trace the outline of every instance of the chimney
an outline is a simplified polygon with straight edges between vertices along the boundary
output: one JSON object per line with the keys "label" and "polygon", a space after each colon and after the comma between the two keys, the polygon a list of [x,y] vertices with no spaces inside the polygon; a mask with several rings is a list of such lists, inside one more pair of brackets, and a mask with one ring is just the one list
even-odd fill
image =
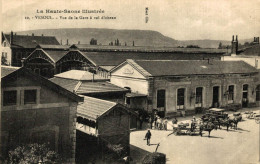
{"label": "chimney", "polygon": [[253,45],[254,44],[259,44],[259,37],[254,37]]}
{"label": "chimney", "polygon": [[80,41],[78,41],[78,46],[80,43]]}
{"label": "chimney", "polygon": [[62,40],[61,38],[60,44],[62,45]]}
{"label": "chimney", "polygon": [[34,36],[34,33],[32,33],[32,36]]}
{"label": "chimney", "polygon": [[67,38],[67,45],[69,45],[69,40]]}
{"label": "chimney", "polygon": [[232,36],[231,49],[231,56],[236,56],[237,55],[238,47],[238,37],[236,34],[236,40],[234,40],[234,35]]}
{"label": "chimney", "polygon": [[11,31],[10,36],[10,45],[14,44],[13,43],[13,31]]}
{"label": "chimney", "polygon": [[41,35],[44,36],[44,34]]}

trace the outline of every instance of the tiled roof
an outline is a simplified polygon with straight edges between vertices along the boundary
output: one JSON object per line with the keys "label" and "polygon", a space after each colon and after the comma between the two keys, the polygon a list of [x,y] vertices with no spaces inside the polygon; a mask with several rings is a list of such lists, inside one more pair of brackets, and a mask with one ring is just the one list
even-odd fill
{"label": "tiled roof", "polygon": [[76,87],[80,81],[72,79],[67,79],[55,77],[54,77],[50,79],[49,80],[62,87],[72,92],[73,92]]}
{"label": "tiled roof", "polygon": [[221,54],[217,54],[193,53],[169,53],[153,52],[149,53],[135,52],[82,52],[97,65],[100,66],[116,66],[128,59],[141,60],[202,60],[203,58],[212,57],[220,59],[221,58]]}
{"label": "tiled roof", "polygon": [[248,47],[244,48],[245,49],[240,49],[238,53],[238,55],[253,56],[260,56],[260,45],[258,44]]}
{"label": "tiled roof", "polygon": [[113,84],[112,84],[109,82],[82,82],[82,83],[79,87],[76,92],[79,94],[85,94],[98,93],[121,92],[128,92],[128,90],[124,88],[122,88]]}
{"label": "tiled roof", "polygon": [[84,102],[78,105],[77,108],[77,115],[80,116],[86,117],[90,119],[95,120],[111,109],[115,106],[117,105],[117,103],[108,101],[95,98],[84,96]]}
{"label": "tiled roof", "polygon": [[110,83],[111,82],[98,82],[82,81],[73,79],[69,79],[57,77],[54,77],[50,79],[49,80],[57,84],[66,89],[71,91],[75,90],[76,93],[81,94],[88,94],[99,93],[118,92],[128,92],[128,90],[124,88],[122,88]]}
{"label": "tiled roof", "polygon": [[[213,60],[208,63],[208,61],[206,60],[189,60],[191,61],[185,60],[150,60],[127,60],[130,64],[135,62],[139,67],[136,68],[146,76],[150,76],[149,74],[151,74],[151,76],[172,76],[191,75],[200,75],[221,74],[237,74],[252,73],[256,73],[257,71],[255,68],[248,64],[242,61],[221,61]],[[143,69],[139,69],[140,66]],[[116,70],[117,68],[113,69]],[[141,71],[146,70],[143,72]]]}
{"label": "tiled roof", "polygon": [[106,81],[110,79],[108,79],[103,77],[97,74],[94,74],[87,71],[79,70],[72,70],[58,74],[54,75],[56,77],[64,78],[69,79],[80,80],[84,81],[82,80],[93,81],[91,80],[101,81],[99,80]]}
{"label": "tiled roof", "polygon": [[[59,43],[56,38],[57,37],[51,36],[36,36],[18,35],[13,35],[13,46],[17,47],[26,48],[35,48],[38,44],[53,45],[59,45]],[[10,34],[5,34],[5,37],[8,41],[10,44]]]}
{"label": "tiled roof", "polygon": [[217,49],[203,48],[187,48],[169,47],[162,47],[144,46],[117,46],[99,45],[80,44],[76,44],[75,46],[81,50],[92,51],[109,51],[116,52],[114,51],[133,52],[171,52],[198,53],[219,53],[223,54],[226,53],[226,50]]}
{"label": "tiled roof", "polygon": [[83,97],[76,95],[76,94],[69,91],[60,86],[45,78],[31,71],[24,67],[20,67],[22,68],[16,70],[1,78],[2,82],[2,84],[6,84],[11,81],[10,80],[10,79],[14,80],[20,77],[26,77],[31,80],[38,83],[38,85],[41,85],[47,87],[47,88],[56,92],[59,94],[66,96],[68,98],[77,102],[81,102],[83,101]]}
{"label": "tiled roof", "polygon": [[67,55],[65,54],[69,51],[59,50],[44,50],[54,61],[55,62],[56,62],[60,59],[65,55]]}
{"label": "tiled roof", "polygon": [[45,49],[59,49],[68,50],[70,46],[68,45],[49,45],[43,44],[39,44],[35,47],[37,47]]}
{"label": "tiled roof", "polygon": [[19,69],[20,67],[6,66],[1,66],[1,78],[6,76],[15,71]]}

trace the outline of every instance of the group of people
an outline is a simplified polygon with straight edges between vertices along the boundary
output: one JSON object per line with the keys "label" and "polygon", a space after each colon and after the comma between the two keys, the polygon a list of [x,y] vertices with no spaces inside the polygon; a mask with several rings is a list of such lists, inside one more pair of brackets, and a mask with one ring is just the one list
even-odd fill
{"label": "group of people", "polygon": [[150,116],[149,120],[148,124],[149,123],[150,130],[151,129],[155,128],[153,129],[163,130],[167,130],[168,119],[166,118],[164,119],[159,116],[156,114],[155,113],[154,117]]}

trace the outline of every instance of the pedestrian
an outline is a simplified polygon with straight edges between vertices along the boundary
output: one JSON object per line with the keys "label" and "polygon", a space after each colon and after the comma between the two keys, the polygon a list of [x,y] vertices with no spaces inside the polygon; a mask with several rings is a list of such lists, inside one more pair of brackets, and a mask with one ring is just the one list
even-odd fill
{"label": "pedestrian", "polygon": [[172,124],[177,124],[178,121],[176,117],[175,116],[172,122]]}
{"label": "pedestrian", "polygon": [[140,129],[142,129],[143,120],[143,116],[141,115],[139,119],[140,119]]}
{"label": "pedestrian", "polygon": [[153,125],[153,121],[151,116],[150,116],[148,121],[149,123],[150,129],[152,129]]}
{"label": "pedestrian", "polygon": [[157,115],[155,115],[154,120],[155,124],[155,128],[157,128],[158,124],[157,126],[158,123],[157,122],[158,118]]}
{"label": "pedestrian", "polygon": [[164,121],[164,129],[167,131],[168,118],[166,116],[166,119]]}
{"label": "pedestrian", "polygon": [[196,127],[196,125],[197,121],[195,116],[194,115],[191,123],[191,130],[193,131]]}
{"label": "pedestrian", "polygon": [[157,114],[157,129],[160,130],[161,122],[161,120],[159,116]]}
{"label": "pedestrian", "polygon": [[151,133],[150,130],[148,130],[145,136],[145,138],[147,141],[147,145],[150,146]]}

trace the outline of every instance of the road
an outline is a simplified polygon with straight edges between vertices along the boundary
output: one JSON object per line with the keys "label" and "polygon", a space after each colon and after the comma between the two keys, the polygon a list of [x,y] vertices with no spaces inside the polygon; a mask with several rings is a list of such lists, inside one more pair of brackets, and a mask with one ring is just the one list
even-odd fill
{"label": "road", "polygon": [[238,130],[231,130],[227,132],[226,130],[213,130],[211,133],[211,138],[207,137],[208,133],[206,131],[203,137],[197,136],[190,136],[184,135],[180,136],[170,135],[172,131],[167,131],[151,130],[152,136],[151,142],[152,144],[151,146],[147,146],[145,141],[143,140],[146,132],[146,130],[132,132],[130,137],[131,147],[131,154],[135,162],[140,162],[144,155],[150,152],[154,152],[158,143],[161,145],[158,148],[158,152],[166,153],[167,163],[172,164],[197,164],[195,163],[204,164],[226,164],[233,163],[240,164],[259,163],[259,151],[260,147],[259,142],[259,134],[260,128],[259,124],[256,124],[254,120],[245,118],[245,115],[243,115],[243,121],[238,124]]}

